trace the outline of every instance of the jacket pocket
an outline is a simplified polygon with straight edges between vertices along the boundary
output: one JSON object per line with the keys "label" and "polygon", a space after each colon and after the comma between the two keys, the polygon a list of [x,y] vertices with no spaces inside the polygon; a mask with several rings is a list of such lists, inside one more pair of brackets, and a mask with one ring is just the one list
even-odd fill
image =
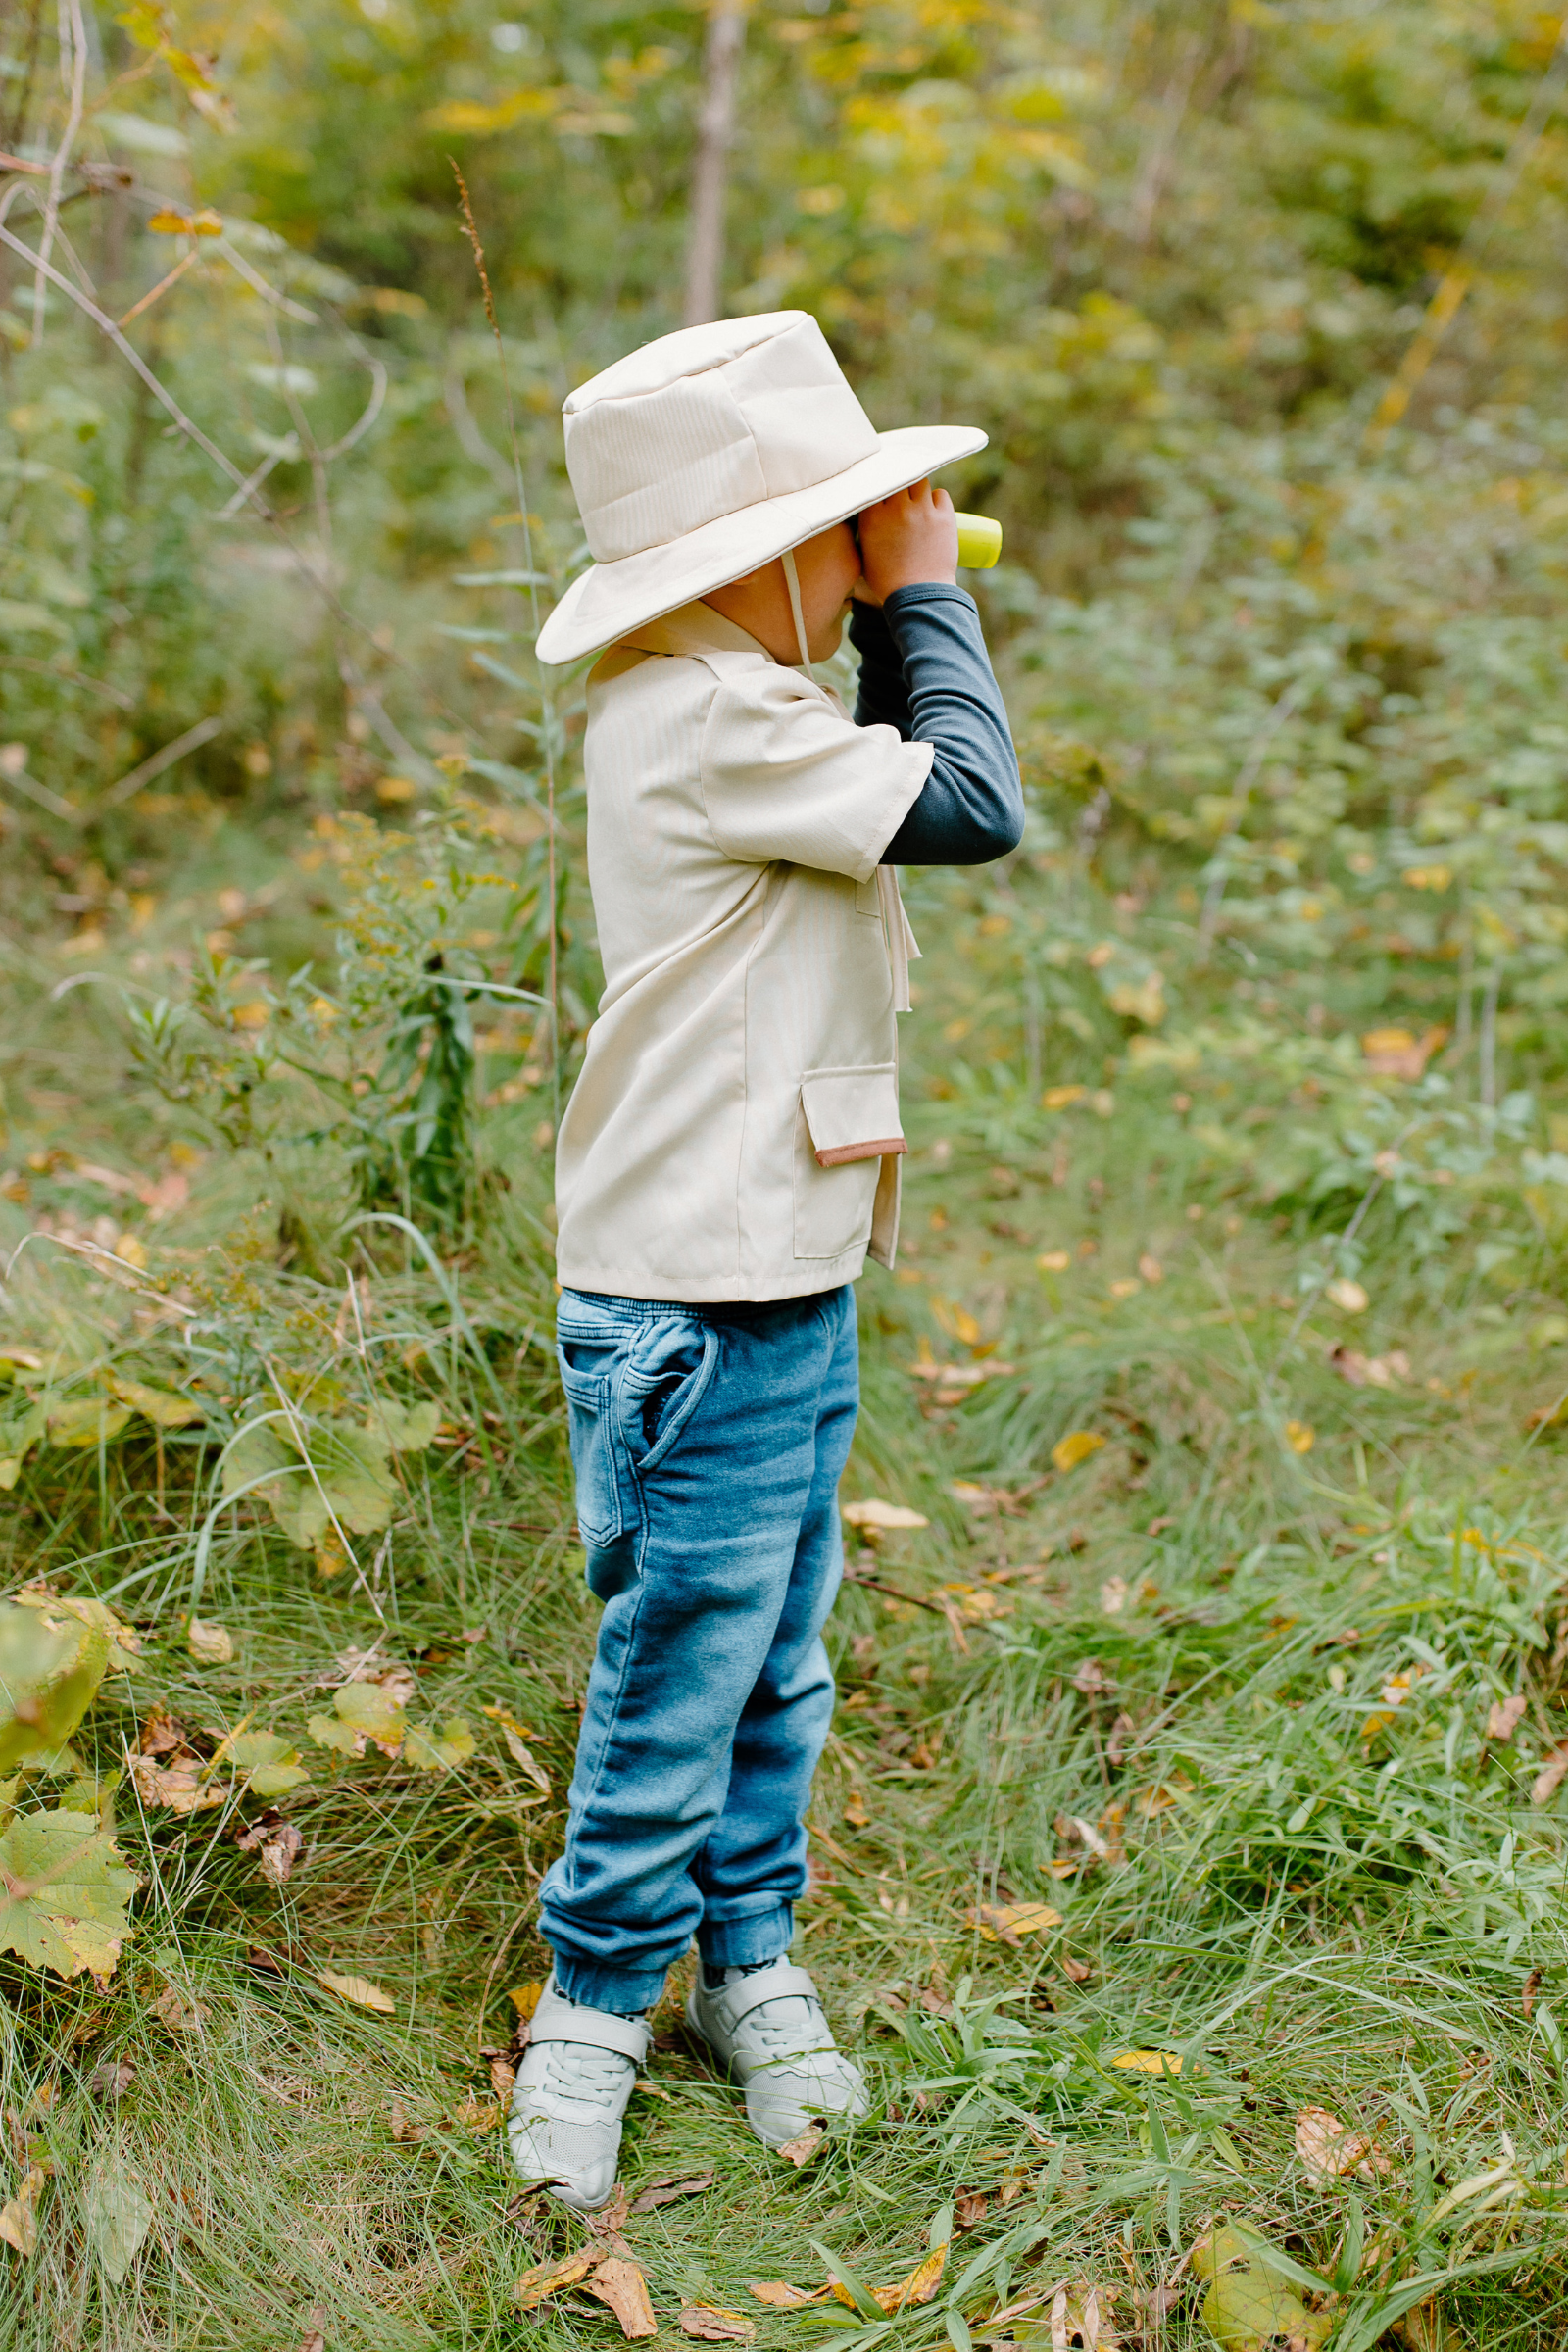
{"label": "jacket pocket", "polygon": [[805,1072],[802,1080],[794,1168],[795,1254],[797,1258],[834,1258],[869,1242],[874,1200],[883,1158],[906,1152],[899,1111],[896,1064],[887,1063]]}

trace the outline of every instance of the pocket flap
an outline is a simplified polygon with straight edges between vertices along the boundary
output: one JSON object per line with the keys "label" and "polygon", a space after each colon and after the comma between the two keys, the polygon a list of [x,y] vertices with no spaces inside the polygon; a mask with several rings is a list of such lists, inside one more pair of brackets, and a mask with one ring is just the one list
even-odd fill
{"label": "pocket flap", "polygon": [[891,1063],[808,1072],[802,1080],[802,1103],[816,1161],[824,1167],[907,1152],[900,1115],[896,1065]]}

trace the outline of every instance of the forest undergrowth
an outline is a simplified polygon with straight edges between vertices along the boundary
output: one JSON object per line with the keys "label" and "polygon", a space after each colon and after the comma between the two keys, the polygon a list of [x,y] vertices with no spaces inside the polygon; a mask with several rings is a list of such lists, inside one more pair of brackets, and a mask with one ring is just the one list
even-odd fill
{"label": "forest undergrowth", "polygon": [[[816,1792],[798,1947],[873,2083],[871,2119],[767,2156],[683,2029],[677,1970],[627,2127],[622,2195],[592,2229],[508,2178],[502,2113],[548,1953],[537,1936],[593,1640],[554,1361],[551,1151],[600,982],[581,851],[581,676],[536,673],[537,613],[584,560],[553,439],[560,394],[602,357],[666,325],[657,245],[689,26],[446,26],[324,5],[313,53],[187,50],[151,8],[98,28],[85,158],[42,280],[14,266],[0,318],[8,570],[0,610],[0,1676],[36,1692],[0,1721],[0,2344],[25,2352],[606,2345],[638,2322],[613,2264],[641,2271],[661,2338],[885,2346],[1562,2346],[1568,2288],[1568,913],[1560,300],[1542,262],[1568,164],[1530,107],[1559,54],[1529,11],[1379,9],[1361,19],[1083,7],[1049,33],[1006,11],[814,10],[756,35],[757,174],[790,214],[746,220],[744,301],[818,307],[884,409],[925,376],[986,416],[1001,450],[954,488],[1008,517],[1007,562],[975,585],[1014,719],[1031,813],[1020,851],[985,871],[905,877],[922,956],[903,1042],[907,1183],[899,1266],[859,1286],[865,1405],[845,1492],[847,1579],[829,1630],[841,1700]],[[436,316],[453,142],[473,177],[505,331],[471,330],[468,278]],[[577,189],[629,225],[551,275],[520,228]],[[18,108],[0,220],[43,234],[47,175]],[[1447,267],[1475,217],[1503,242],[1440,357]],[[349,156],[334,88],[425,143]],[[172,399],[173,417],[75,300],[100,295]],[[290,90],[317,129],[310,190],[276,124]],[[1057,281],[1017,297],[1043,220]],[[537,118],[534,149],[473,146]]]}

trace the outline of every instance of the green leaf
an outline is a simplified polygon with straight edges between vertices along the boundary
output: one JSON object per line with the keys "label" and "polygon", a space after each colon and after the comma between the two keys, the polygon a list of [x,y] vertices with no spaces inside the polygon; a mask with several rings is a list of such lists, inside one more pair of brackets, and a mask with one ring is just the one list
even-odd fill
{"label": "green leaf", "polygon": [[111,1639],[106,1625],[86,1622],[78,1609],[32,1594],[0,1606],[0,1769],[53,1756],[72,1736],[97,1691],[107,1666]]}
{"label": "green leaf", "polygon": [[409,1407],[391,1399],[378,1399],[372,1406],[367,1422],[367,1435],[395,1453],[425,1451],[433,1441],[440,1420],[440,1408],[436,1403],[427,1401]]}
{"label": "green leaf", "polygon": [[45,1433],[46,1415],[43,1406],[28,1401],[0,1418],[0,1491],[8,1491],[15,1487],[27,1453]]}
{"label": "green leaf", "polygon": [[[223,1458],[224,1493],[250,1486],[268,1504],[281,1529],[301,1548],[311,1548],[333,1522],[359,1533],[375,1533],[386,1525],[399,1490],[387,1466],[392,1438],[337,1419],[320,1419],[303,1425],[304,1451],[293,1425],[270,1420],[242,1433]],[[419,1414],[430,1412],[430,1437],[434,1434],[436,1407],[416,1407],[404,1417],[415,1425],[412,1444],[418,1445]]]}
{"label": "green leaf", "polygon": [[102,1396],[57,1401],[47,1410],[47,1433],[49,1445],[58,1447],[89,1448],[110,1442],[124,1429],[131,1417],[130,1407],[112,1403]]}
{"label": "green leaf", "polygon": [[241,1735],[228,1743],[227,1753],[238,1770],[247,1773],[250,1789],[259,1796],[270,1797],[280,1794],[306,1781],[309,1773],[300,1765],[298,1751],[278,1735],[270,1733],[249,1733]]}
{"label": "green leaf", "polygon": [[1347,2217],[1343,2245],[1334,2271],[1334,2286],[1341,2295],[1348,2293],[1359,2275],[1365,2239],[1365,2223],[1364,2210],[1360,2198],[1352,2193],[1348,2200]]}
{"label": "green leaf", "polygon": [[363,1753],[363,1736],[356,1733],[350,1726],[338,1719],[323,1713],[315,1713],[308,1719],[307,1730],[309,1737],[318,1745],[348,1756]]}
{"label": "green leaf", "polygon": [[960,2309],[955,2303],[944,2314],[947,2337],[956,2352],[972,2352],[973,2339],[967,2323]]}
{"label": "green leaf", "polygon": [[1232,2226],[1232,2233],[1251,2261],[1271,2273],[1314,2293],[1330,2294],[1336,2291],[1332,2280],[1301,2264],[1251,2230],[1245,2225],[1238,2222]]}
{"label": "green leaf", "polygon": [[476,1742],[468,1724],[461,1717],[452,1717],[443,1722],[438,1735],[416,1727],[409,1729],[404,1744],[404,1761],[421,1770],[445,1772],[465,1762],[475,1752]]}
{"label": "green leaf", "polygon": [[1224,2352],[1263,2352],[1276,2336],[1296,2341],[1314,2352],[1335,2326],[1334,2312],[1310,2312],[1283,2280],[1289,2275],[1316,2284],[1315,2277],[1273,2248],[1232,2227],[1223,2226],[1194,2251],[1192,2266],[1195,2277],[1213,2280],[1201,2307],[1201,2320]]}
{"label": "green leaf", "polygon": [[402,1741],[406,1727],[404,1706],[381,1685],[373,1682],[353,1682],[334,1692],[334,1707],[341,1721],[355,1732],[373,1740],[390,1752]]}
{"label": "green leaf", "polygon": [[157,1388],[119,1374],[110,1374],[110,1387],[118,1398],[160,1428],[178,1428],[203,1419],[203,1407],[198,1400],[176,1393]]}
{"label": "green leaf", "polygon": [[88,2243],[107,2279],[114,2285],[122,2283],[151,2228],[154,2207],[133,2178],[105,2168],[92,2176],[82,2201]]}
{"label": "green leaf", "polygon": [[112,1838],[80,1813],[57,1810],[15,1817],[0,1838],[0,1950],[12,1950],[30,1963],[69,1978],[88,1970],[101,1979],[113,1973],[122,1940],[132,1930],[123,1908],[139,1882],[124,1866]]}

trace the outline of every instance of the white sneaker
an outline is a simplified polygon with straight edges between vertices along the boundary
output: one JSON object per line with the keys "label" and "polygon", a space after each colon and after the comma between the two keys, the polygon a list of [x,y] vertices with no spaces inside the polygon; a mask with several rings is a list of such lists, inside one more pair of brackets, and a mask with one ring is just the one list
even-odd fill
{"label": "white sneaker", "polygon": [[719,1990],[705,1990],[701,1966],[687,2004],[687,2022],[745,2088],[748,2119],[764,2145],[775,2148],[797,2137],[813,2118],[859,2117],[868,2111],[869,2101],[861,2072],[838,2050],[810,1975],[782,1957],[765,1968],[744,1974],[735,1970]]}
{"label": "white sneaker", "polygon": [[609,2201],[617,2171],[623,2118],[652,2035],[645,2019],[615,2015],[569,2001],[558,1991],[552,1976],[539,1999],[514,2090],[508,2132],[513,2164],[525,2182],[544,2186],[574,2211],[596,2211]]}

